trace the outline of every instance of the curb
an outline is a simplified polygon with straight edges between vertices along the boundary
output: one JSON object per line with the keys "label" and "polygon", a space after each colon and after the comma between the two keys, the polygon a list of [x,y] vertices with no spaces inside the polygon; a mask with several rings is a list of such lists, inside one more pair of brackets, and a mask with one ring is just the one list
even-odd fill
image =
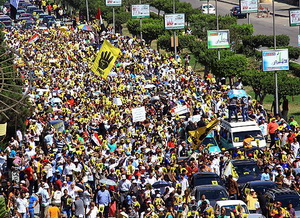
{"label": "curb", "polygon": [[[240,5],[238,4],[230,1],[224,0],[217,0],[220,2],[226,3],[232,5]],[[286,18],[290,17],[287,15],[275,13],[275,16],[284,17],[288,17]],[[270,15],[273,15],[272,11],[271,13],[270,11]]]}

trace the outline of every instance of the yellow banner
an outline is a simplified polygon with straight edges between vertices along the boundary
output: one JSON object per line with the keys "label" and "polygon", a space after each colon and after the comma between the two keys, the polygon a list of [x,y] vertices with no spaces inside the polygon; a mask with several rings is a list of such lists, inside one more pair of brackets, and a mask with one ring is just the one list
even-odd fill
{"label": "yellow banner", "polygon": [[2,136],[6,135],[7,125],[7,123],[3,123],[5,124],[0,124],[0,136]]}
{"label": "yellow banner", "polygon": [[113,67],[116,60],[116,59],[121,51],[120,50],[120,49],[115,47],[106,40],[105,40],[99,52],[98,53],[91,69],[95,74],[100,76],[106,79],[112,68]]}
{"label": "yellow banner", "polygon": [[192,139],[193,143],[193,149],[195,150],[199,149],[198,148],[205,138],[219,122],[219,121],[220,120],[216,119],[211,121],[204,127],[201,127],[193,131],[189,131],[189,134]]}

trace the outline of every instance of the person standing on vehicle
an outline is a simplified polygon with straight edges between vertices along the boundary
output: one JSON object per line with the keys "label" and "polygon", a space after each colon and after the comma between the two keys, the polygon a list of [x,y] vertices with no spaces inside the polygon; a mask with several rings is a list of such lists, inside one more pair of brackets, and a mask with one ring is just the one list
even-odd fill
{"label": "person standing on vehicle", "polygon": [[268,169],[267,166],[264,170],[264,173],[262,173],[261,178],[262,181],[270,181],[269,167]]}
{"label": "person standing on vehicle", "polygon": [[241,102],[242,115],[243,119],[244,122],[249,120],[248,108],[249,104],[249,100],[247,96],[243,96],[245,97],[242,97]]}
{"label": "person standing on vehicle", "polygon": [[236,181],[234,180],[232,175],[229,175],[228,177],[227,188],[229,195],[230,199],[235,200],[237,200],[240,195],[238,185]]}
{"label": "person standing on vehicle", "polygon": [[232,97],[234,98],[229,99],[228,112],[229,114],[228,121],[231,122],[231,118],[234,114],[235,115],[236,121],[237,122],[238,122],[237,107],[237,97]]}

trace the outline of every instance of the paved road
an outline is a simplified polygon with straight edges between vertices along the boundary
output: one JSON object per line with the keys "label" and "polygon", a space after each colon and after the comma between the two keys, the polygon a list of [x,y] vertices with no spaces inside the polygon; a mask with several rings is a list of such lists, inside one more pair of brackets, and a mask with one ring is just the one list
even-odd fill
{"label": "paved road", "polygon": [[[276,16],[276,34],[285,34],[290,36],[290,45],[294,46],[298,46],[298,39],[299,27],[289,27],[288,9],[295,7],[285,4],[275,2],[275,14],[279,15],[281,16]],[[258,34],[273,35],[273,28],[272,15],[268,18],[258,18],[256,13],[252,13],[250,17],[250,21],[253,25],[255,30],[254,34]],[[221,0],[218,3],[218,10],[220,15],[224,15],[229,14],[230,10],[234,4],[238,4],[238,0],[228,0],[228,2],[232,2],[233,4],[225,3],[225,1]],[[191,3],[194,8],[199,8],[202,3],[206,3],[206,1],[192,0],[180,0],[182,1]],[[247,23],[247,19],[238,19],[239,24]],[[272,7],[266,3],[266,5],[262,4],[267,7],[272,11]],[[211,4],[215,5],[215,1],[210,1]]]}

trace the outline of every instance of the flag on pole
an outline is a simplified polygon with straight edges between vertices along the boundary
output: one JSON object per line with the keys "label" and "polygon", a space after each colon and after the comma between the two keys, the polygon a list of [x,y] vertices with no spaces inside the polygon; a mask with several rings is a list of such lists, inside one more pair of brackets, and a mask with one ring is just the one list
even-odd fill
{"label": "flag on pole", "polygon": [[102,17],[102,13],[100,9],[100,7],[98,7],[98,10],[95,18],[98,20],[99,20],[101,29],[102,31],[106,31],[106,29],[104,25]]}
{"label": "flag on pole", "polygon": [[16,18],[17,11],[19,3],[19,0],[10,0],[10,14],[11,18],[15,20]]}
{"label": "flag on pole", "polygon": [[28,41],[28,43],[31,43],[29,44],[36,42],[39,38],[39,37],[38,33],[34,34]]}
{"label": "flag on pole", "polygon": [[189,134],[192,140],[193,144],[193,149],[196,150],[197,150],[200,145],[208,134],[212,131],[214,127],[216,127],[220,120],[216,119],[211,121],[206,125],[207,126],[201,127],[193,131],[189,131]]}
{"label": "flag on pole", "polygon": [[111,43],[106,40],[105,40],[101,47],[100,51],[98,52],[95,60],[91,69],[95,74],[100,76],[105,79],[106,79],[108,75],[113,67],[116,60],[120,53],[121,52],[119,48],[114,47]]}

